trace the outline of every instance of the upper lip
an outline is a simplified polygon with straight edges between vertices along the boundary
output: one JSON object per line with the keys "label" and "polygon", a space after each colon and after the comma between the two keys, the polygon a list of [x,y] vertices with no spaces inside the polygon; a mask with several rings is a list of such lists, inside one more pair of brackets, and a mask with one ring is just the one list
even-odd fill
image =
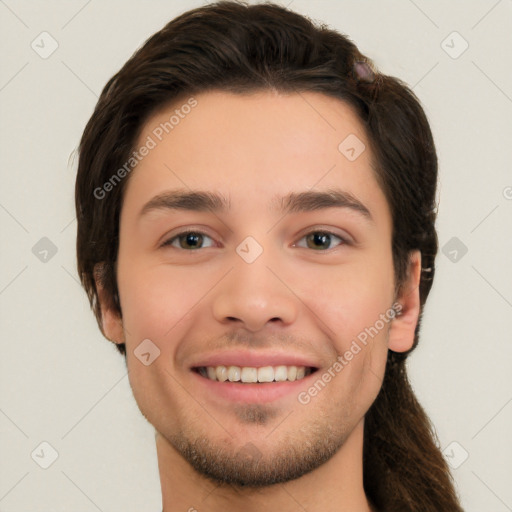
{"label": "upper lip", "polygon": [[242,350],[236,351],[225,351],[208,354],[198,357],[196,362],[191,365],[191,368],[225,365],[223,366],[253,367],[276,366],[284,365],[287,366],[303,366],[307,367],[318,368],[319,364],[312,358],[299,354],[292,354],[288,352],[282,352],[274,351],[270,352]]}

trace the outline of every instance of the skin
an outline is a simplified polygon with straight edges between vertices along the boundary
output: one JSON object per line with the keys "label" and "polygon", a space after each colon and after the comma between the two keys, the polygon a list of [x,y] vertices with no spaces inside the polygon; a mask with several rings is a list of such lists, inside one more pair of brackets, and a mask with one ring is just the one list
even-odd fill
{"label": "skin", "polygon": [[[388,204],[371,167],[371,153],[363,127],[349,105],[319,93],[283,94],[268,91],[242,96],[216,91],[197,95],[198,105],[140,162],[129,178],[121,213],[117,273],[122,319],[106,307],[102,308],[104,333],[111,341],[127,344],[127,364],[133,393],[143,415],[155,428],[164,512],[260,510],[372,511],[362,486],[362,455],[364,416],[381,388],[388,348],[398,352],[411,348],[419,311],[420,254],[411,253],[409,277],[396,297],[391,246],[392,222]],[[189,368],[203,354],[230,349],[291,351],[313,359],[321,376],[364,329],[372,325],[397,301],[402,313],[391,321],[306,405],[300,404],[295,392],[265,404],[235,403],[208,392]],[[323,191],[335,187],[350,193],[369,209],[372,220],[348,208],[328,208],[284,215],[269,205],[273,196],[310,190]],[[231,199],[231,211],[222,213],[182,211],[158,209],[139,217],[142,206],[159,193],[176,189],[215,191]],[[192,466],[183,449],[194,441],[209,463],[216,461],[219,474],[242,468],[247,481],[277,471],[282,478],[280,483],[252,487],[223,482]],[[203,249],[182,249],[175,237],[174,246],[160,246],[188,227],[205,235]],[[355,134],[367,147],[355,161],[349,161],[337,146],[350,134]],[[261,255],[250,265],[240,257],[235,248],[249,235],[264,249]],[[158,124],[169,119],[177,104],[159,111],[145,124],[136,147],[140,147]],[[161,355],[146,367],[133,353],[143,339],[150,339]],[[307,234],[327,229],[337,235],[318,250]],[[257,450],[258,464],[240,465],[249,440]],[[307,470],[290,478],[294,461]],[[100,286],[100,304],[107,304]]]}

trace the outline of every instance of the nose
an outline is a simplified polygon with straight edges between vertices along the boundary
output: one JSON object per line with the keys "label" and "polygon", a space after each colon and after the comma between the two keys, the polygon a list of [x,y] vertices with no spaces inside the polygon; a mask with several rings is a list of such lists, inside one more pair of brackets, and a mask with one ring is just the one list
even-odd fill
{"label": "nose", "polygon": [[249,331],[256,332],[262,329],[268,324],[291,325],[296,319],[300,300],[292,293],[287,277],[277,270],[277,265],[266,257],[264,252],[255,262],[248,263],[239,258],[234,267],[219,284],[215,290],[216,294],[213,300],[213,315],[217,321],[224,324],[237,323]]}

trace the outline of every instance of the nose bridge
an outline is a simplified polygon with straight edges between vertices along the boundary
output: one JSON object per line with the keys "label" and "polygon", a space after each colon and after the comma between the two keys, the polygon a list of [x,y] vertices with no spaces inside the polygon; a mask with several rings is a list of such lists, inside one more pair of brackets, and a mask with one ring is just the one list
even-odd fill
{"label": "nose bridge", "polygon": [[247,237],[236,248],[236,252],[233,256],[234,268],[226,276],[217,289],[213,303],[213,313],[216,319],[221,322],[241,322],[246,328],[254,331],[263,328],[267,322],[280,320],[282,324],[289,324],[294,321],[297,311],[296,299],[290,291],[276,275],[276,269],[282,267],[279,260],[279,252],[261,244],[253,237]]}

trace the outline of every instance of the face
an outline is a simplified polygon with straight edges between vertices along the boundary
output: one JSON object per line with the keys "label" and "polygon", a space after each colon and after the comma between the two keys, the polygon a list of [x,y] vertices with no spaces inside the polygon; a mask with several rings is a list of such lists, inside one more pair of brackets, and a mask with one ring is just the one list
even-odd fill
{"label": "face", "polygon": [[355,114],[344,102],[316,93],[281,95],[268,92],[245,96],[212,91],[195,97],[197,104],[165,133],[162,128],[180,104],[162,110],[147,122],[135,147],[152,146],[128,179],[121,215],[117,274],[123,329],[117,332],[110,311],[105,322],[114,340],[126,343],[130,383],[140,410],[161,435],[196,471],[215,481],[256,486],[288,481],[314,470],[334,456],[355,431],[362,428],[364,416],[381,387],[388,348],[407,349],[400,322],[391,309],[396,300],[391,246],[392,224],[388,203],[375,178],[367,138]]}

